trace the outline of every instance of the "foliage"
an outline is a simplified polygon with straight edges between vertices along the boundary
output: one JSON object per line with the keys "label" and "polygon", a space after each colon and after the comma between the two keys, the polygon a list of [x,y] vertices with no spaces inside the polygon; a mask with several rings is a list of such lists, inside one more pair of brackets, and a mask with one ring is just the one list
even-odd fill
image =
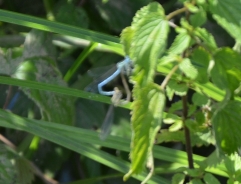
{"label": "foliage", "polygon": [[[14,12],[20,5],[18,1],[4,4],[4,10],[0,10],[1,30],[0,45],[1,43],[0,62],[1,103],[3,108],[0,112],[1,140],[6,145],[0,145],[0,182],[5,183],[56,183],[55,179],[60,182],[77,183],[113,183],[121,181],[122,175],[127,183],[167,183],[241,183],[240,170],[240,136],[241,126],[239,122],[241,118],[240,109],[241,105],[240,90],[241,75],[240,34],[240,1],[216,0],[172,0],[162,4],[148,0],[120,1],[69,1],[63,0],[58,3],[54,1],[44,1],[44,4],[37,4],[34,9],[19,9],[18,13]],[[111,104],[111,99],[85,90],[103,80],[103,75],[98,75],[99,71],[96,67],[115,63],[125,55],[129,56],[134,67],[129,81],[133,86],[132,93],[132,102],[119,104],[115,111],[115,123],[109,137],[104,141],[99,139],[98,132],[107,111],[104,103]],[[116,85],[127,96],[124,89],[117,79],[105,87],[112,90]],[[92,70],[96,79],[92,80],[88,75],[88,70]],[[70,173],[66,181],[61,176]],[[32,6],[33,2],[25,0],[27,4]],[[80,154],[77,161],[74,152]],[[131,110],[131,119],[127,110]],[[223,176],[222,180],[215,175]],[[109,71],[105,75],[110,76]],[[81,177],[77,172],[82,173]]]}

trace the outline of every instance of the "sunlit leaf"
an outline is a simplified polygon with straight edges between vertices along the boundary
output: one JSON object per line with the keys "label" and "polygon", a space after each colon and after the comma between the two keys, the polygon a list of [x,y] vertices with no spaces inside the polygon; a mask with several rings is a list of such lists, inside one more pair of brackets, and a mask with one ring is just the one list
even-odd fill
{"label": "sunlit leaf", "polygon": [[197,77],[198,73],[197,69],[193,66],[189,58],[184,58],[179,65],[180,70],[188,77],[191,79],[195,79]]}
{"label": "sunlit leaf", "polygon": [[201,39],[201,40],[205,46],[212,51],[215,51],[213,50],[217,49],[217,45],[214,38],[212,34],[210,33],[204,28],[196,27],[198,28],[195,28],[194,32],[193,32],[195,36],[196,36]]}
{"label": "sunlit leaf", "polygon": [[186,30],[185,32],[183,32],[177,35],[174,41],[169,49],[168,49],[167,53],[172,54],[181,54],[184,50],[188,48],[189,44],[190,44],[191,38],[188,34]]}
{"label": "sunlit leaf", "polygon": [[172,184],[183,184],[183,183],[185,179],[185,174],[179,173],[175,174],[172,178]]}
{"label": "sunlit leaf", "polygon": [[159,86],[155,84],[150,84],[140,90],[134,92],[135,96],[135,100],[133,103],[132,127],[134,134],[132,137],[131,148],[131,153],[130,157],[132,162],[130,171],[126,174],[124,179],[126,179],[132,175],[132,174],[139,173],[143,170],[144,165],[146,164],[147,158],[152,151],[153,144],[155,139],[155,136],[160,127],[162,119],[162,114],[165,103],[165,96]]}
{"label": "sunlit leaf", "polygon": [[221,26],[234,38],[240,42],[241,42],[241,30],[240,25],[241,27],[240,18],[240,10],[241,2],[238,0],[232,0],[232,2],[231,2],[228,0],[209,0],[209,9],[211,12],[213,17],[218,23]]}
{"label": "sunlit leaf", "polygon": [[133,61],[135,65],[132,77],[131,79],[135,82],[142,86],[143,86],[149,82],[153,81],[155,71],[155,67],[157,63],[157,60],[164,51],[166,44],[167,35],[169,30],[168,22],[165,18],[164,11],[160,4],[156,3],[151,3],[147,6],[138,11],[135,16],[131,27],[132,27],[134,31],[133,35],[133,39],[131,43],[131,50],[130,57]]}
{"label": "sunlit leaf", "polygon": [[207,172],[204,176],[204,178],[203,178],[206,184],[220,184],[220,183],[217,178],[215,178],[212,174],[208,173]]}

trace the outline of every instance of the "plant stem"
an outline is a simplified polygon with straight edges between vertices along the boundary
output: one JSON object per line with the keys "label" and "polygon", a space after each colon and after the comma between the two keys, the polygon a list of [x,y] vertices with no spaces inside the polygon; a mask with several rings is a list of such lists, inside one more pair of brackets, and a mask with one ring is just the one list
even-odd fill
{"label": "plant stem", "polygon": [[183,111],[183,115],[184,131],[185,135],[186,149],[188,160],[189,168],[192,169],[194,168],[192,153],[192,148],[191,143],[190,132],[188,128],[185,123],[186,120],[188,115],[187,97],[186,95],[182,97]]}
{"label": "plant stem", "polygon": [[169,20],[175,16],[182,13],[186,11],[188,9],[185,7],[182,8],[177,10],[171,13],[166,16],[167,20]]}

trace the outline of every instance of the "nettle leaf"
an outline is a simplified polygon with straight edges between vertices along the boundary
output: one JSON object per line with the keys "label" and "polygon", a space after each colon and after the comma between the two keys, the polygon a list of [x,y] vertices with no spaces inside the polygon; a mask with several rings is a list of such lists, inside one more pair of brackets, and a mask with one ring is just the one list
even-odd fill
{"label": "nettle leaf", "polygon": [[130,52],[130,57],[134,64],[134,68],[131,79],[134,84],[133,95],[134,101],[132,106],[133,112],[131,120],[132,122],[132,130],[131,153],[130,155],[132,163],[129,172],[124,176],[124,180],[127,180],[131,175],[140,173],[143,169],[144,165],[148,162],[148,166],[152,168],[146,180],[151,176],[153,169],[152,149],[154,142],[155,136],[160,127],[165,100],[165,96],[159,85],[153,83],[158,58],[163,54],[166,45],[169,26],[165,16],[164,10],[159,3],[153,2],[139,10],[134,17],[131,27],[130,35],[123,34],[123,41],[128,37],[132,38],[130,43],[131,47]]}
{"label": "nettle leaf", "polygon": [[206,105],[208,102],[209,98],[206,96],[202,94],[195,92],[192,97],[192,103],[193,101],[194,105],[201,106]]}
{"label": "nettle leaf", "polygon": [[228,173],[230,177],[230,180],[232,177],[232,182],[237,181],[241,182],[240,180],[241,174],[241,159],[239,154],[235,153],[229,156],[225,157],[224,162],[225,165],[227,169]]}
{"label": "nettle leaf", "polygon": [[241,135],[240,137],[241,127],[240,123],[241,113],[240,115],[241,109],[241,102],[235,101],[230,101],[224,100],[226,101],[221,102],[218,109],[217,109],[212,118],[211,121],[214,128],[216,141],[217,141],[217,146],[223,150],[225,152],[229,154],[233,153],[238,150],[239,147],[241,147],[241,141],[240,143]]}
{"label": "nettle leaf", "polygon": [[152,82],[155,72],[157,60],[164,51],[166,45],[169,28],[168,22],[165,18],[164,9],[158,3],[154,2],[148,5],[137,12],[135,16],[131,27],[132,27],[134,31],[133,35],[133,39],[131,43],[131,50],[130,57],[134,63],[134,67],[133,74],[131,78],[134,83],[138,83],[141,86],[145,86],[148,82]]}
{"label": "nettle leaf", "polygon": [[212,79],[214,84],[220,88],[224,90],[229,88],[232,92],[239,87],[241,79],[241,57],[238,53],[233,50],[229,48],[223,48],[219,50],[218,50],[213,57],[215,61],[215,64],[211,72]]}
{"label": "nettle leaf", "polygon": [[202,40],[204,45],[209,49],[213,51],[213,50],[217,49],[217,45],[214,38],[212,34],[208,32],[205,28],[196,27],[193,32],[195,36],[196,36]]}
{"label": "nettle leaf", "polygon": [[124,29],[121,34],[121,42],[123,46],[124,50],[126,54],[126,55],[130,55],[131,41],[133,37],[133,32],[135,31],[131,28],[133,27],[128,27]]}
{"label": "nettle leaf", "polygon": [[179,65],[180,70],[188,77],[191,79],[195,79],[197,77],[198,73],[197,69],[194,67],[189,58],[184,58]]}
{"label": "nettle leaf", "polygon": [[179,173],[175,174],[172,178],[172,184],[183,184],[183,183],[185,179],[185,174]]}
{"label": "nettle leaf", "polygon": [[56,55],[56,50],[52,43],[52,35],[49,33],[43,31],[35,30],[31,30],[28,34],[25,39],[24,45],[24,49],[23,56],[25,59],[28,58],[39,56],[47,56],[53,58],[55,58],[57,54]]}
{"label": "nettle leaf", "polygon": [[[42,117],[45,120],[58,123],[69,124],[73,124],[74,120],[74,98],[63,95],[58,94],[47,91],[43,91],[23,88],[24,93],[30,98],[37,104],[41,111]],[[30,80],[45,83],[53,84],[61,86],[67,86],[66,82],[62,80],[62,76],[57,67],[52,64],[52,60],[48,58],[33,58],[23,61],[16,71],[14,75],[15,78],[26,80]]]}
{"label": "nettle leaf", "polygon": [[15,164],[17,171],[17,182],[20,183],[31,184],[34,179],[34,175],[32,166],[30,162],[24,158],[20,157],[18,158],[17,158],[15,162],[16,162]]}
{"label": "nettle leaf", "polygon": [[188,88],[186,84],[185,83],[181,83],[177,81],[173,80],[170,80],[167,85],[167,92],[171,93],[169,92],[173,91],[176,95],[182,96],[186,95]]}
{"label": "nettle leaf", "polygon": [[15,183],[16,181],[16,173],[17,175],[16,169],[11,161],[13,158],[14,157],[10,157],[7,150],[3,145],[4,144],[0,144],[0,183]]}
{"label": "nettle leaf", "polygon": [[219,25],[223,27],[232,37],[240,42],[241,42],[241,32],[240,13],[240,8],[241,4],[240,0],[232,0],[232,2],[231,2],[228,0],[216,1],[218,0],[209,0],[209,9],[212,14],[213,14],[213,18],[217,21]]}
{"label": "nettle leaf", "polygon": [[196,67],[198,71],[198,75],[196,79],[194,79],[201,83],[207,83],[209,80],[209,75],[207,74],[208,72],[209,62],[211,59],[211,55],[204,49],[205,48],[199,47],[192,52],[191,59],[192,60],[195,67]]}
{"label": "nettle leaf", "polygon": [[[55,49],[51,41],[51,37],[46,32],[42,32],[34,30],[29,33],[29,34],[26,38],[24,45],[24,50],[23,57],[20,58],[21,61],[18,66],[13,73],[12,77],[25,80],[29,80],[46,83],[58,85],[67,87],[67,83],[63,79],[61,74],[56,64],[54,59],[55,53]],[[23,88],[22,90],[37,104],[41,111],[42,117],[43,119],[48,121],[66,124],[73,124],[75,115],[74,114],[74,98],[63,95],[57,94],[50,92]],[[52,58],[48,57],[52,55]]]}
{"label": "nettle leaf", "polygon": [[171,46],[168,50],[167,53],[170,54],[181,54],[184,50],[188,48],[191,40],[191,38],[188,34],[186,30],[184,31],[186,32],[180,32],[182,33],[178,34],[174,40],[174,41]]}
{"label": "nettle leaf", "polygon": [[152,148],[154,144],[156,134],[160,128],[162,120],[162,115],[165,104],[165,96],[161,88],[156,84],[152,83],[142,88],[135,87],[133,94],[135,99],[132,106],[133,107],[132,118],[131,117],[133,134],[131,144],[131,150],[130,157],[132,162],[130,171],[124,176],[124,180],[128,179],[132,174],[137,174],[141,172],[143,168],[146,163],[147,159],[152,152]]}
{"label": "nettle leaf", "polygon": [[208,173],[205,173],[204,177],[203,178],[205,182],[205,184],[220,184],[220,183],[217,178],[215,178],[212,174]]}
{"label": "nettle leaf", "polygon": [[12,55],[12,51],[10,49],[5,52],[5,54],[1,49],[0,52],[0,73],[1,75],[5,75],[12,76],[18,67],[21,62],[22,62],[22,58],[13,58]]}
{"label": "nettle leaf", "polygon": [[190,16],[190,22],[193,27],[199,27],[203,25],[206,21],[207,18],[206,11],[204,11],[202,7],[200,7],[198,12]]}

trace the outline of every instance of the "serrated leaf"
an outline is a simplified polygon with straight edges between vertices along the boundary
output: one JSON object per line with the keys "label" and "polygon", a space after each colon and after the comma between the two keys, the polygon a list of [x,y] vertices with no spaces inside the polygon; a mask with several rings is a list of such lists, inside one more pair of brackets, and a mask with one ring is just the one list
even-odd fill
{"label": "serrated leaf", "polygon": [[183,127],[183,122],[180,120],[175,121],[169,128],[170,133],[171,132],[175,132],[179,130]]}
{"label": "serrated leaf", "polygon": [[152,155],[152,149],[154,142],[156,134],[160,128],[161,123],[162,119],[162,115],[165,104],[165,96],[163,92],[158,85],[154,84],[150,84],[143,88],[139,89],[135,88],[133,93],[135,100],[133,103],[132,128],[133,134],[131,144],[131,152],[130,157],[132,162],[130,171],[124,176],[124,180],[128,179],[132,174],[136,174],[141,172],[147,160],[147,156]]}
{"label": "serrated leaf", "polygon": [[193,15],[190,16],[190,22],[193,27],[199,27],[203,25],[206,21],[207,17],[206,15],[206,11],[204,11],[201,7],[198,12]]}
{"label": "serrated leaf", "polygon": [[229,48],[222,48],[216,52],[214,56],[215,64],[211,72],[212,79],[215,85],[222,89],[230,89],[232,93],[234,90],[238,88],[241,80],[240,75],[241,77],[241,62],[240,64],[241,57],[238,53]]}
{"label": "serrated leaf", "polygon": [[224,100],[226,101],[221,102],[218,109],[217,109],[212,118],[211,121],[214,128],[216,141],[217,141],[217,146],[223,150],[225,152],[229,154],[233,153],[238,150],[239,147],[241,147],[241,143],[240,141],[241,137],[240,135],[241,129],[240,120],[241,116],[240,111],[241,113],[241,102],[235,101],[230,100],[232,101]]}
{"label": "serrated leaf", "polygon": [[[56,15],[55,17],[56,21],[61,22],[66,24],[80,27],[85,28],[87,28],[89,23],[88,16],[86,12],[82,7],[78,6],[76,6],[72,3],[62,1],[55,7],[55,11],[54,9]],[[69,13],[70,12],[72,13]]]}
{"label": "serrated leaf", "polygon": [[157,134],[156,138],[156,142],[157,144],[165,142],[180,142],[185,143],[184,131],[183,133],[183,131],[169,132],[168,130],[163,129],[160,131],[161,132]]}
{"label": "serrated leaf", "polygon": [[205,184],[220,184],[220,182],[216,179],[218,178],[215,178],[212,174],[208,173],[206,173],[203,178],[205,182]]}
{"label": "serrated leaf", "polygon": [[184,58],[179,65],[180,70],[188,77],[191,79],[195,79],[197,77],[198,73],[197,69],[193,66],[189,58]]}
{"label": "serrated leaf", "polygon": [[202,94],[195,92],[192,97],[192,101],[194,105],[201,106],[206,105],[208,102],[209,98],[206,96]]}
{"label": "serrated leaf", "polygon": [[164,56],[159,60],[158,59],[158,64],[161,65],[165,65],[178,60],[178,56],[173,54],[168,54],[170,55]]}
{"label": "serrated leaf", "polygon": [[232,0],[232,2],[231,2],[228,0],[209,0],[209,10],[210,10],[212,14],[214,19],[218,22],[218,24],[224,28],[232,37],[240,42],[241,42],[241,33],[240,12],[240,8],[241,4],[240,0]]}
{"label": "serrated leaf", "polygon": [[[66,124],[73,124],[74,120],[74,98],[68,97],[63,95],[52,93],[47,91],[43,91],[23,88],[24,93],[30,98],[37,104],[41,111],[42,117],[43,119],[48,121]],[[45,58],[32,58],[22,62],[22,63],[17,70],[14,75],[15,78],[26,80],[30,80],[34,81],[41,82],[63,86],[67,86],[66,82],[63,81],[62,76],[57,68],[52,64],[52,60]]]}
{"label": "serrated leaf", "polygon": [[240,156],[237,153],[233,153],[235,154],[231,154],[230,156],[225,157],[224,162],[226,167],[228,171],[228,174],[232,177],[234,178],[241,174],[241,160]]}
{"label": "serrated leaf", "polygon": [[179,173],[175,174],[172,178],[172,184],[183,184],[185,179],[185,175],[186,174]]}
{"label": "serrated leaf", "polygon": [[189,184],[204,184],[201,179],[194,179],[190,181]]}
{"label": "serrated leaf", "polygon": [[7,150],[1,143],[0,145],[0,183],[12,183],[16,181],[16,173],[17,173],[15,168],[11,161],[12,158],[9,158],[8,153],[7,155]]}
{"label": "serrated leaf", "polygon": [[223,160],[224,155],[218,155],[217,150],[213,151],[207,158],[202,161],[197,161],[197,162],[201,169],[205,170],[206,168],[211,167],[217,167],[217,165],[219,165]]}
{"label": "serrated leaf", "polygon": [[[60,72],[56,65],[54,58],[55,53],[55,49],[52,44],[52,40],[49,34],[40,31],[32,30],[26,38],[24,45],[24,50],[23,57],[19,58],[20,61],[18,66],[12,74],[12,77],[24,80],[30,80],[34,81],[41,82],[63,86],[67,86],[66,82],[64,81]],[[75,115],[74,114],[74,98],[52,93],[47,91],[43,91],[23,88],[22,90],[37,104],[41,111],[42,117],[45,120],[59,123],[68,124],[73,124]],[[11,60],[10,63],[14,62],[16,60]],[[51,58],[48,56],[54,56]]]}
{"label": "serrated leaf", "polygon": [[50,57],[53,59],[55,59],[56,55],[56,50],[52,43],[52,34],[37,30],[31,30],[28,34],[25,39],[24,46],[23,58],[40,57],[46,57],[44,56]]}
{"label": "serrated leaf", "polygon": [[131,43],[132,48],[131,50],[130,57],[134,63],[134,68],[132,78],[131,78],[134,83],[138,82],[137,83],[142,86],[146,85],[148,83],[153,81],[154,74],[156,68],[157,60],[164,51],[165,49],[168,31],[169,31],[169,27],[168,22],[165,17],[164,10],[159,3],[153,2],[148,5],[137,12],[135,16],[131,27],[132,27],[134,31],[133,35],[133,39]]}
{"label": "serrated leaf", "polygon": [[193,34],[202,40],[204,45],[208,47],[210,50],[215,51],[213,50],[217,49],[217,45],[214,38],[212,34],[208,32],[205,28],[196,27],[193,33],[195,33]]}
{"label": "serrated leaf", "polygon": [[185,2],[184,5],[187,9],[188,7],[188,10],[193,13],[199,12],[197,11],[199,10],[198,7],[189,2]]}
{"label": "serrated leaf", "polygon": [[188,48],[191,40],[191,38],[188,34],[187,31],[185,32],[183,32],[179,34],[175,37],[174,41],[171,46],[168,50],[167,53],[172,55],[177,54],[181,54],[184,50]]}
{"label": "serrated leaf", "polygon": [[178,83],[178,81],[172,80],[170,80],[167,85],[167,88],[170,88],[167,90],[171,90],[169,91],[173,90],[175,94],[181,96],[186,95],[188,88],[186,84],[182,83]]}
{"label": "serrated leaf", "polygon": [[122,44],[126,55],[130,55],[131,41],[133,39],[133,35],[134,29],[133,31],[132,27],[128,27],[124,29],[121,34],[121,42]]}
{"label": "serrated leaf", "polygon": [[31,184],[34,179],[34,175],[32,166],[31,166],[30,162],[29,162],[25,159],[21,157],[20,157],[16,159],[16,163],[15,164],[17,171],[17,182],[27,184]]}
{"label": "serrated leaf", "polygon": [[[209,53],[203,48],[199,47],[192,52],[191,59],[195,64],[194,65],[198,70],[198,75],[196,79],[194,79],[201,83],[205,83],[209,81],[209,75],[207,75],[208,71],[207,71],[209,66],[209,62],[211,59],[211,57]],[[200,67],[196,67],[195,63],[196,64],[202,66]]]}

